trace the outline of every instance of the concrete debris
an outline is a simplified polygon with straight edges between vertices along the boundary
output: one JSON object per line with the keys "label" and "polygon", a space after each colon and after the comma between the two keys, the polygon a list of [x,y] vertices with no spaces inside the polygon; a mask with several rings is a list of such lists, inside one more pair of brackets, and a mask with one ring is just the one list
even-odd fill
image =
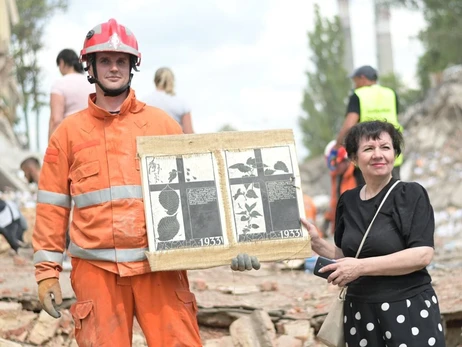
{"label": "concrete debris", "polygon": [[219,339],[211,339],[206,341],[204,345],[204,347],[232,347],[236,346],[234,344],[231,336],[225,336]]}
{"label": "concrete debris", "polygon": [[268,314],[262,310],[256,310],[249,316],[242,317],[232,323],[230,327],[230,333],[235,347],[272,347],[276,346],[276,333],[275,328]]}
{"label": "concrete debris", "polygon": [[278,337],[276,345],[278,347],[303,347],[303,342],[300,340],[291,336],[286,335],[282,335]]}

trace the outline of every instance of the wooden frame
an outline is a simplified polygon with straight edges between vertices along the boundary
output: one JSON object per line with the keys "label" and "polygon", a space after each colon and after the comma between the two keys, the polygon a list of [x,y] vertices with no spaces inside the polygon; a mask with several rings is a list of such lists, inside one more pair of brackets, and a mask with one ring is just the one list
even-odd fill
{"label": "wooden frame", "polygon": [[304,258],[311,256],[311,247],[308,232],[301,226],[300,217],[304,216],[303,197],[292,130],[272,130],[270,131],[232,132],[144,137],[137,137],[137,150],[141,165],[141,173],[149,249],[146,255],[153,271],[206,268],[229,264],[238,253],[247,253],[258,257],[260,261],[273,261]]}

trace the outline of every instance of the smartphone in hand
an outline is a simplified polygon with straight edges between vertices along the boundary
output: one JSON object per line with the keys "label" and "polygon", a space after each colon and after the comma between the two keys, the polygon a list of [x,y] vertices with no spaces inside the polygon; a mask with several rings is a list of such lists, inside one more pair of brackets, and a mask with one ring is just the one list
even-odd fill
{"label": "smartphone in hand", "polygon": [[327,279],[331,273],[335,272],[333,271],[329,271],[321,273],[319,271],[321,268],[330,264],[335,263],[335,260],[334,260],[319,256],[315,264],[315,266],[313,272],[316,275],[323,278]]}

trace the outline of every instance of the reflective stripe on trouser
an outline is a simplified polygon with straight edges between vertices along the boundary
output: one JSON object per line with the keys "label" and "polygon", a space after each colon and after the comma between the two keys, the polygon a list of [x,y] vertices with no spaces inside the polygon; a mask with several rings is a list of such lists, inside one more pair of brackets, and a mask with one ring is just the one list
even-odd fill
{"label": "reflective stripe on trouser", "polygon": [[122,347],[130,346],[132,339],[133,317],[136,316],[150,347],[181,346],[197,347],[202,346],[196,317],[197,311],[197,306],[194,294],[190,292],[186,272],[182,271],[175,271],[153,272],[135,276],[123,277],[95,266],[82,259],[72,258],[71,282],[77,301],[70,309],[75,323],[75,336],[79,347],[99,346]]}

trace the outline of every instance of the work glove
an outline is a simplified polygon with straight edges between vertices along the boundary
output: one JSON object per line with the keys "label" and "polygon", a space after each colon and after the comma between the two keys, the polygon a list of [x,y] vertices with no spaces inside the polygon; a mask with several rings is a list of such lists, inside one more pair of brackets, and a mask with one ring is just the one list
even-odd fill
{"label": "work glove", "polygon": [[60,318],[61,316],[60,312],[57,310],[58,306],[62,304],[62,294],[61,289],[58,278],[49,278],[43,280],[38,283],[38,292],[39,300],[44,310],[51,316],[55,318]]}
{"label": "work glove", "polygon": [[336,161],[338,154],[338,149],[333,148],[330,152],[327,159],[327,165],[330,171],[334,171],[336,168]]}
{"label": "work glove", "polygon": [[256,270],[260,269],[260,263],[257,258],[258,257],[253,256],[249,256],[249,255],[245,253],[241,253],[231,260],[231,269],[235,271],[239,271],[252,270],[252,268]]}

